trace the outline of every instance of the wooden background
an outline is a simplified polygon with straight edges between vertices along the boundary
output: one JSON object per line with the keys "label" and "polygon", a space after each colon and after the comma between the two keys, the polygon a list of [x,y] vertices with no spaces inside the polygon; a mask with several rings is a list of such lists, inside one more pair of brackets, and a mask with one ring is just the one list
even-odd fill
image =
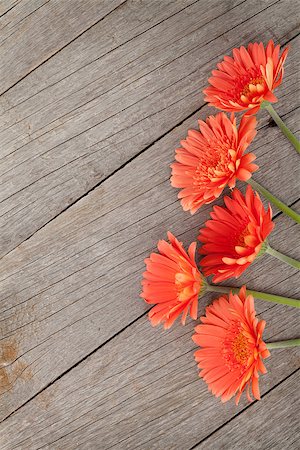
{"label": "wooden background", "polygon": [[[224,54],[251,41],[272,39],[283,46],[290,45],[284,80],[278,92],[277,110],[294,132],[298,131],[299,83],[299,3],[290,0],[0,0],[0,113],[1,117],[0,184],[0,312],[0,450],[72,449],[294,449],[299,448],[299,353],[294,349],[273,351],[267,362],[268,374],[261,378],[262,401],[249,404],[243,399],[238,408],[231,402],[223,405],[208,393],[206,385],[198,378],[191,335],[196,322],[189,321],[185,328],[177,323],[168,331],[151,327],[146,317],[147,307],[139,297],[143,261],[169,229],[187,245],[196,238],[199,227],[208,219],[209,205],[193,216],[183,212],[169,181],[170,169],[176,147],[189,128],[196,128],[198,119],[217,112],[204,103],[202,92],[211,71]],[[263,110],[259,115],[259,132],[252,146],[261,170],[253,177],[295,209],[300,210],[299,156]],[[295,270],[266,255],[256,262],[236,284],[247,283],[250,288],[291,296],[299,296],[299,277]],[[295,309],[256,301],[257,310],[268,323],[264,338],[274,340],[299,337],[299,315]],[[291,220],[274,210],[276,227],[270,241],[275,248],[297,258],[300,252],[299,230]],[[208,295],[200,303],[199,314],[211,299]]]}

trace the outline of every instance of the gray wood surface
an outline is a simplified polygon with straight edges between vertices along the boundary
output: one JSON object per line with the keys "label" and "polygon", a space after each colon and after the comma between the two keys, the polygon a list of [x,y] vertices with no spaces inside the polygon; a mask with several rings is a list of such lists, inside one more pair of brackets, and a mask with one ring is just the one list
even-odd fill
{"label": "gray wood surface", "polygon": [[[219,400],[212,397],[204,383],[198,378],[196,365],[193,359],[194,344],[191,339],[194,324],[190,323],[184,327],[177,326],[166,332],[151,328],[143,317],[59,380],[5,421],[2,428],[3,442],[3,449],[20,448],[37,449],[48,445],[56,449],[73,449],[75,444],[80,448],[111,448],[124,449],[139,448],[154,449],[158,448],[177,449],[190,448],[208,436],[237,414],[252,408],[244,398],[238,409],[232,402],[221,406]],[[260,404],[268,401],[268,392],[293,372],[299,368],[299,353],[294,348],[288,351],[274,350],[271,358],[265,361],[269,372],[261,378],[261,391],[266,397]],[[271,327],[266,330],[266,337],[275,339],[289,337],[299,329],[299,313],[289,307],[260,305],[264,317]],[[259,414],[258,424],[263,419],[272,430],[272,411],[269,416]],[[244,435],[245,430],[239,428],[240,437]],[[17,427],[19,433],[12,433]]]}
{"label": "gray wood surface", "polygon": [[[231,450],[243,448],[255,449],[259,448],[281,450],[284,448],[295,448],[299,447],[299,435],[300,431],[298,418],[291,405],[296,405],[299,409],[299,397],[298,393],[299,385],[299,369],[296,372],[286,378],[286,380],[275,389],[268,392],[268,402],[264,402],[263,405],[256,403],[251,406],[245,414],[241,414],[227,425],[218,431],[198,446],[194,447],[195,450],[221,448],[225,450]],[[263,420],[259,421],[259,417],[267,418],[272,415],[271,421],[274,425],[270,431],[269,420]],[[239,432],[243,429],[243,433]]]}
{"label": "gray wood surface", "polygon": [[[187,231],[187,243],[196,238],[199,227],[206,219],[211,207],[207,206],[197,216],[191,216],[183,212],[176,198],[176,191],[170,187],[169,174],[170,151],[188,124],[184,123],[149,150],[136,158],[119,172],[112,176],[98,188],[85,197],[4,258],[4,263],[0,269],[1,289],[1,328],[4,339],[17,339],[20,352],[34,371],[40,374],[7,396],[9,412],[42,388],[120,330],[145,310],[145,304],[138,298],[143,261],[156,244],[158,237],[165,236],[167,228],[180,235]],[[268,154],[271,170],[264,170],[264,180],[268,180],[268,173],[272,177],[275,185],[274,170],[280,170],[284,178],[297,178],[297,155],[280,142],[280,149],[265,153],[261,159],[265,159]],[[288,281],[285,286],[280,286],[280,281],[295,273],[295,269],[285,268],[284,273],[278,262],[269,258],[271,266],[280,269],[267,281],[265,268],[261,274],[255,270],[251,287],[263,290],[269,288],[276,294],[295,291]],[[277,227],[271,240],[279,250],[289,250],[295,257],[299,252],[299,231],[293,223],[279,215],[278,222],[285,221],[286,227]],[[296,185],[286,193],[293,202],[299,195]],[[5,399],[0,408],[8,411]],[[262,145],[256,150],[264,152],[266,148]],[[245,280],[251,280],[250,269]],[[135,176],[139,169],[139,177]]]}
{"label": "gray wood surface", "polygon": [[10,2],[9,8],[6,13],[1,19],[1,63],[0,93],[5,92],[30,73],[91,27],[102,20],[116,8],[123,4],[126,0],[83,0],[32,0],[28,1]]}
{"label": "gray wood surface", "polygon": [[[184,328],[177,324],[167,332],[152,328],[146,318],[147,306],[138,297],[145,258],[170,228],[186,245],[195,239],[211,208],[207,206],[194,216],[184,213],[169,182],[170,168],[175,149],[189,128],[197,128],[197,120],[216,112],[204,104],[201,92],[212,69],[223,54],[234,47],[255,40],[274,41],[291,45],[283,84],[277,91],[279,102],[276,108],[291,129],[298,132],[299,97],[298,82],[299,41],[296,14],[291,14],[288,0],[205,1],[200,0],[48,1],[21,0],[0,2],[0,90],[1,138],[0,163],[0,378],[0,449],[136,449],[240,448],[251,448],[255,429],[262,448],[271,448],[277,435],[278,448],[297,448],[295,436],[289,436],[294,422],[281,406],[285,399],[297,398],[296,380],[300,352],[276,350],[267,362],[269,373],[260,379],[264,400],[250,405],[244,400],[238,408],[231,404],[222,405],[207,392],[206,385],[198,378],[193,356],[194,345],[190,338],[194,324],[191,320]],[[265,113],[259,114],[259,131],[252,146],[261,169],[254,178],[300,212],[299,160],[296,153]],[[295,270],[266,255],[254,263],[234,285],[246,283],[250,288],[299,297],[299,275]],[[266,339],[294,338],[299,336],[299,315],[294,309],[257,301],[257,310],[268,323]],[[274,208],[276,227],[269,240],[274,248],[300,258],[300,228]],[[272,416],[282,423],[288,422],[285,431],[266,438],[266,430],[274,427]],[[296,402],[290,408],[291,417],[299,412]],[[200,312],[212,298],[208,296],[201,301]],[[231,442],[232,430],[238,430]]]}
{"label": "gray wood surface", "polygon": [[[228,2],[210,1],[210,8],[203,9],[199,1],[186,8],[186,2],[179,1],[176,9],[172,2],[172,17],[165,19],[168,4],[161,2],[156,17],[153,4],[147,0],[138,7],[136,2],[127,2],[61,51],[2,96],[3,130],[0,135],[4,148],[0,166],[1,173],[0,210],[2,232],[0,238],[2,256],[26,239],[81,196],[101,182],[130,159],[142,151],[188,116],[203,106],[202,89],[211,70],[224,52],[229,52],[232,47],[255,38],[274,39],[284,43],[297,35],[297,16],[290,15],[287,1],[254,0],[241,2]],[[127,41],[120,42],[122,31],[114,32],[114,20],[130,24],[134,4],[138,23],[152,17],[148,25],[149,29],[127,33]],[[279,113],[284,114],[297,106],[297,97],[291,94],[291,101],[279,107]],[[296,63],[290,73],[292,86],[296,89],[295,79]],[[98,45],[103,32],[106,45]],[[255,29],[255,34],[249,34],[249,29]],[[106,43],[114,37],[113,44]],[[276,37],[272,32],[276,28]]]}

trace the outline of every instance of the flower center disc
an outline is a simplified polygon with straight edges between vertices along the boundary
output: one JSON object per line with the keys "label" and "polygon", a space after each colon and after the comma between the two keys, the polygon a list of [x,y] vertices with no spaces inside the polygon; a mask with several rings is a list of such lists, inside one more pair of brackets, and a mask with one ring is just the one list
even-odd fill
{"label": "flower center disc", "polygon": [[248,226],[246,226],[244,230],[242,232],[238,237],[235,245],[245,247],[247,246],[245,242],[245,237],[250,234],[249,233]]}
{"label": "flower center disc", "polygon": [[232,346],[232,351],[235,358],[237,362],[244,366],[247,364],[248,359],[250,355],[250,352],[248,346],[248,341],[246,337],[244,336],[242,332],[240,332],[233,341]]}
{"label": "flower center disc", "polygon": [[175,279],[175,284],[177,291],[178,300],[183,301],[185,301],[192,297],[192,296],[197,294],[200,290],[200,278],[199,281],[195,281],[195,279],[191,274],[185,273],[180,273],[180,272],[176,274]]}
{"label": "flower center disc", "polygon": [[261,95],[265,90],[265,81],[263,77],[255,77],[257,78],[252,78],[244,87],[240,94],[240,99],[241,99],[243,103],[247,103],[251,102],[254,97],[257,97]]}
{"label": "flower center disc", "polygon": [[249,344],[247,337],[243,333],[241,326],[237,321],[233,321],[231,326],[228,330],[227,334],[223,342],[223,347],[222,354],[223,358],[226,362],[226,364],[230,371],[239,370],[243,373],[247,365],[248,360],[252,353]]}

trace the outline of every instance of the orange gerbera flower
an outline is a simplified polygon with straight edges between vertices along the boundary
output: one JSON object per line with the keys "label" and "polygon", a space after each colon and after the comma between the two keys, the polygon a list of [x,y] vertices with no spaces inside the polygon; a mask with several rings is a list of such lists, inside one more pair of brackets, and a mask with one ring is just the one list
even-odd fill
{"label": "orange gerbera flower", "polygon": [[217,65],[218,69],[212,71],[212,77],[208,80],[211,86],[204,89],[205,99],[210,105],[222,110],[229,111],[240,111],[250,109],[252,114],[257,113],[263,100],[276,103],[277,99],[273,92],[282,82],[284,70],[283,66],[288,52],[288,47],[283,51],[280,57],[280,45],[274,46],[274,42],[271,39],[265,49],[262,43],[250,43],[247,49],[243,47],[233,49],[233,57],[225,56],[223,61]]}
{"label": "orange gerbera flower", "polygon": [[270,204],[266,212],[258,193],[253,191],[248,185],[245,196],[236,188],[232,193],[232,198],[225,196],[224,200],[226,207],[214,206],[213,211],[210,215],[212,219],[206,222],[206,227],[200,230],[200,234],[198,238],[203,244],[200,250],[201,254],[206,255],[201,262],[205,276],[214,275],[213,282],[220,282],[232,277],[238,278],[253,261],[263,249],[264,242],[275,226],[272,220],[272,212]]}
{"label": "orange gerbera flower", "polygon": [[219,197],[226,185],[234,187],[237,179],[245,181],[251,177],[251,173],[258,169],[258,165],[252,164],[256,157],[253,153],[243,154],[255,136],[256,118],[243,116],[238,128],[233,113],[230,119],[223,113],[219,113],[215,116],[211,116],[204,121],[199,121],[200,131],[189,130],[186,140],[181,141],[182,148],[177,149],[175,158],[178,162],[171,164],[172,172],[171,183],[173,187],[183,188],[178,195],[184,210],[190,210],[193,215],[203,204],[210,203]]}
{"label": "orange gerbera flower", "polygon": [[206,382],[210,391],[217,397],[221,397],[222,402],[228,401],[236,394],[236,405],[247,385],[247,400],[252,401],[249,391],[252,383],[252,393],[256,399],[260,400],[260,394],[258,381],[259,377],[259,371],[266,374],[266,368],[261,360],[271,355],[262,339],[262,335],[265,327],[265,321],[259,321],[255,316],[254,300],[252,296],[246,296],[246,288],[242,287],[238,296],[231,293],[227,296],[222,296],[206,308],[206,316],[200,318],[202,323],[195,328],[196,334],[193,335],[193,341],[202,348],[195,352],[195,359],[198,363],[198,367],[202,369],[199,374]]}
{"label": "orange gerbera flower", "polygon": [[180,314],[183,313],[181,321],[183,325],[190,310],[190,315],[193,319],[197,319],[198,299],[199,294],[205,287],[205,282],[196,265],[195,260],[196,241],[190,245],[187,253],[180,242],[168,231],[169,244],[165,240],[158,241],[158,249],[160,254],[153,253],[145,261],[147,270],[143,274],[144,278],[142,282],[143,290],[141,296],[148,304],[157,304],[149,311],[149,318],[153,326],[163,322],[165,329],[170,328],[173,323]]}

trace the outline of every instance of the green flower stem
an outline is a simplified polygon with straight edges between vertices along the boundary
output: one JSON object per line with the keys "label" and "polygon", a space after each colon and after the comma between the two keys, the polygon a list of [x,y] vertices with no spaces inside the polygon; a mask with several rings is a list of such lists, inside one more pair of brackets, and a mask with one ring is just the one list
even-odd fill
{"label": "green flower stem", "polygon": [[251,178],[247,181],[253,188],[253,189],[259,192],[271,202],[280,210],[286,214],[288,216],[298,223],[300,223],[300,215],[278,199],[278,198],[274,196],[267,190],[257,182]]}
{"label": "green flower stem", "polygon": [[[256,298],[270,302],[282,304],[298,308],[300,308],[300,300],[290,298],[271,294],[261,292],[247,289],[246,291],[248,295],[251,295]],[[206,287],[206,291],[212,292],[223,293],[227,294],[231,292],[238,294],[241,288],[234,288],[225,286],[221,286],[211,285],[208,284]]]}
{"label": "green flower stem", "polygon": [[300,143],[297,139],[296,137],[289,129],[282,120],[275,110],[270,102],[266,101],[265,101],[261,103],[261,108],[267,110],[277,125],[281,130],[283,133],[290,141],[295,148],[298,153],[300,153]]}
{"label": "green flower stem", "polygon": [[300,339],[293,339],[289,340],[286,340],[274,342],[266,343],[267,348],[269,349],[273,349],[286,348],[300,346]]}
{"label": "green flower stem", "polygon": [[298,268],[296,269],[300,270],[300,261],[298,261],[288,256],[287,256],[267,245],[266,249],[266,253],[267,253],[288,264],[293,267]]}

